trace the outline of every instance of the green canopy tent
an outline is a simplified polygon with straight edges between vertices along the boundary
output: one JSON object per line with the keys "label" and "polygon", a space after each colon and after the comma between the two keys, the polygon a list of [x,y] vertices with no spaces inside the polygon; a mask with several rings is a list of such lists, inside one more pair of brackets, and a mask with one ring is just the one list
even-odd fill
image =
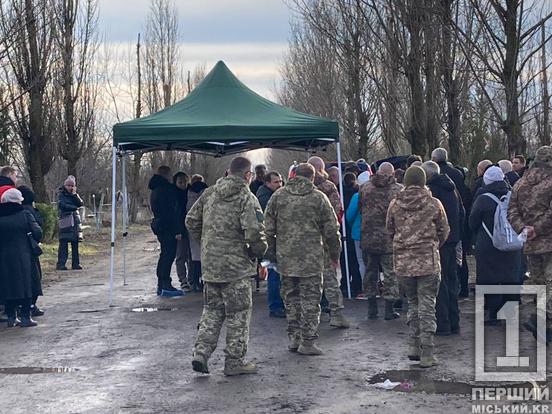
{"label": "green canopy tent", "polygon": [[[304,150],[314,150],[337,142],[338,162],[341,163],[338,122],[332,120],[299,112],[267,100],[254,92],[237,79],[223,62],[219,61],[197,87],[183,99],[160,111],[145,117],[113,125],[112,195],[116,193],[116,158],[120,155],[122,164],[123,223],[123,267],[124,283],[126,283],[124,256],[127,219],[126,214],[128,202],[125,172],[125,156],[134,151],[177,150],[221,156],[261,148],[270,148]],[[109,286],[109,302],[111,306],[114,266],[115,224],[115,202],[112,202],[111,263]]]}

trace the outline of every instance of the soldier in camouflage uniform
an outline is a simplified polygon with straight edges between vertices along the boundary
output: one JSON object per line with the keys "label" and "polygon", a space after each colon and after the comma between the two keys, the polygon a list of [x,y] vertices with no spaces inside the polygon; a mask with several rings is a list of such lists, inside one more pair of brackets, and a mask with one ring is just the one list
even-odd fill
{"label": "soldier in camouflage uniform", "polygon": [[288,325],[289,351],[307,355],[319,355],[323,352],[314,344],[318,337],[318,328],[320,320],[320,301],[322,293],[322,277],[327,257],[335,268],[338,262],[341,248],[339,230],[336,216],[328,198],[313,185],[315,170],[310,164],[300,164],[296,169],[296,176],[288,181],[286,186],[276,191],[271,198],[266,209],[266,230],[268,245],[267,258],[275,263],[282,278],[281,291],[287,313]]}
{"label": "soldier in camouflage uniform", "polygon": [[426,178],[424,170],[417,166],[410,166],[405,174],[404,183],[406,187],[390,204],[387,217],[387,229],[393,239],[394,271],[401,279],[408,301],[408,324],[410,328],[410,336],[408,356],[410,360],[420,360],[420,366],[424,368],[434,365],[436,361],[433,355],[433,339],[436,328],[435,306],[440,280],[440,263],[439,248],[444,244],[450,231],[445,211],[440,201],[433,197],[425,186]]}
{"label": "soldier in camouflage uniform", "polygon": [[[509,204],[508,213],[508,219],[515,231],[520,232],[526,228],[528,238],[523,251],[527,256],[531,275],[530,284],[546,285],[547,295],[546,311],[547,315],[547,343],[552,339],[552,146],[543,146],[537,150],[534,162],[518,181],[514,187]],[[537,318],[535,314],[523,325],[536,335]]]}
{"label": "soldier in camouflage uniform", "polygon": [[236,157],[231,162],[228,177],[220,179],[215,185],[205,190],[186,217],[186,226],[194,238],[201,241],[202,276],[204,283],[204,308],[194,349],[192,364],[194,371],[209,373],[207,361],[216,347],[223,323],[226,319],[227,328],[224,375],[233,375],[257,373],[256,365],[244,360],[247,350],[252,301],[250,277],[256,273],[257,259],[263,256],[267,248],[263,215],[258,201],[248,188],[252,173],[250,161],[242,157]]}
{"label": "soldier in camouflage uniform", "polygon": [[391,202],[402,190],[404,186],[397,184],[394,174],[394,168],[392,164],[384,162],[379,167],[377,172],[370,181],[361,186],[359,192],[359,209],[361,216],[361,246],[366,266],[366,273],[364,277],[364,292],[368,299],[368,318],[373,319],[377,318],[378,310],[376,296],[380,269],[380,265],[384,275],[383,296],[385,303],[385,319],[390,320],[399,316],[393,309],[393,302],[399,298],[398,284],[396,276],[393,272],[393,257],[392,240],[387,232],[386,225],[387,211]]}
{"label": "soldier in camouflage uniform", "polygon": [[[340,281],[338,278],[336,268],[331,265],[329,258],[329,252],[326,253],[325,267],[323,277],[323,289],[330,308],[330,326],[342,328],[349,328],[350,324],[342,313],[344,307],[343,302],[343,296],[340,287]],[[343,211],[339,194],[336,186],[328,179],[328,175],[325,170],[325,162],[319,157],[316,156],[309,158],[308,163],[312,165],[316,172],[314,180],[314,185],[323,193],[327,196],[334,210],[335,214],[340,222],[343,215]]]}

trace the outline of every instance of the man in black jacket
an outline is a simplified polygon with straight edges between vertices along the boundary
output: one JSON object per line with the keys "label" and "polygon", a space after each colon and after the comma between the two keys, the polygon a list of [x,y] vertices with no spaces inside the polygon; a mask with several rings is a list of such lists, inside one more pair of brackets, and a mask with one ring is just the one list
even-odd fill
{"label": "man in black jacket", "polygon": [[464,224],[465,212],[461,201],[454,184],[448,176],[440,173],[440,168],[435,162],[427,161],[422,165],[427,177],[427,185],[430,189],[434,197],[440,200],[445,210],[450,230],[449,236],[444,244],[440,249],[441,271],[441,281],[437,297],[436,310],[437,327],[436,334],[443,336],[459,333],[458,284],[456,264],[456,247],[461,240],[462,228]]}
{"label": "man in black jacket", "polygon": [[[285,318],[285,311],[283,302],[280,293],[280,276],[272,264],[268,265],[267,290],[267,300],[269,308],[269,317]],[[277,172],[268,172],[264,178],[264,185],[259,188],[256,194],[262,209],[264,212],[271,197],[275,191],[282,187],[283,181],[281,175]]]}
{"label": "man in black jacket", "polygon": [[277,172],[272,171],[267,174],[264,178],[264,184],[259,188],[255,194],[264,212],[269,200],[273,193],[282,186],[283,181],[281,175]]}
{"label": "man in black jacket", "polygon": [[184,224],[181,217],[178,214],[178,200],[176,187],[170,182],[172,178],[169,166],[160,166],[149,182],[148,187],[151,191],[150,200],[150,206],[154,216],[151,225],[152,230],[160,242],[161,250],[157,267],[157,275],[158,281],[157,294],[164,296],[181,296],[183,292],[173,287],[171,281],[171,268],[176,256],[177,240],[181,239],[184,229]]}
{"label": "man in black jacket", "polygon": [[251,192],[255,195],[256,195],[259,189],[264,183],[264,178],[266,174],[266,170],[267,170],[266,166],[262,164],[255,166],[255,180],[252,181],[249,186]]}

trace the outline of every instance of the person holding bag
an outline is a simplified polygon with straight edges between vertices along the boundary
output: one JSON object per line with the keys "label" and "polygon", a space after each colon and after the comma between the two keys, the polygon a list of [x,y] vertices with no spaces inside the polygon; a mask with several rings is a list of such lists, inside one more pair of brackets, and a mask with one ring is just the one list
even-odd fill
{"label": "person holding bag", "polygon": [[[6,303],[6,312],[8,319],[8,327],[18,326],[23,327],[32,327],[38,325],[31,317],[31,307],[33,292],[32,269],[35,257],[33,252],[32,239],[36,244],[42,237],[42,231],[31,213],[25,210],[22,205],[23,197],[20,191],[16,189],[8,189],[3,194],[0,200],[0,302]],[[17,318],[16,313],[18,306],[20,319]]]}
{"label": "person holding bag", "polygon": [[58,197],[58,233],[59,241],[58,258],[56,270],[67,270],[66,263],[68,256],[68,244],[71,243],[72,265],[72,270],[81,270],[78,247],[81,219],[78,210],[84,203],[76,191],[76,182],[75,177],[70,175],[65,181],[63,186],[59,188]]}

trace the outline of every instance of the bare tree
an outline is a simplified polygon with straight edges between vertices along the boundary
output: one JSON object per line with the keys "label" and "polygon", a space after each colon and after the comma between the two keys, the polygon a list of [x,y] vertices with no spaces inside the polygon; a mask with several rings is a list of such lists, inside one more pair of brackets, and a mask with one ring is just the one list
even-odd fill
{"label": "bare tree", "polygon": [[[522,76],[528,64],[551,38],[552,33],[539,42],[536,41],[540,28],[552,18],[552,13],[543,16],[538,12],[536,1],[528,5],[525,0],[468,0],[468,6],[474,11],[473,15],[480,29],[469,34],[456,24],[457,32],[460,37],[464,54],[469,57],[468,61],[477,81],[487,100],[488,104],[506,136],[507,142],[507,151],[511,156],[515,153],[525,153],[527,148],[527,140],[522,133],[523,118],[530,112],[531,108],[520,109],[520,97],[534,80],[533,76],[529,78]],[[491,83],[479,76],[482,66],[491,77]],[[504,99],[497,99],[497,95],[501,95]]]}
{"label": "bare tree", "polygon": [[50,133],[47,129],[47,111],[45,107],[45,99],[52,61],[53,26],[52,21],[52,3],[48,0],[12,0],[0,4],[0,38],[11,32],[13,27],[18,27],[14,34],[13,44],[5,53],[8,63],[3,68],[10,103],[10,112],[16,133],[21,143],[30,179],[38,201],[47,201],[48,197],[44,177],[51,167],[54,159],[56,146]]}
{"label": "bare tree", "polygon": [[60,141],[60,154],[67,162],[67,173],[71,175],[77,175],[77,164],[88,146],[93,142],[95,128],[94,124],[97,98],[97,85],[93,79],[96,48],[97,48],[95,36],[97,16],[97,5],[96,0],[55,0],[54,8],[56,27],[55,45],[59,56],[59,62],[55,65],[54,80],[61,86],[60,116],[60,128],[63,132]]}

